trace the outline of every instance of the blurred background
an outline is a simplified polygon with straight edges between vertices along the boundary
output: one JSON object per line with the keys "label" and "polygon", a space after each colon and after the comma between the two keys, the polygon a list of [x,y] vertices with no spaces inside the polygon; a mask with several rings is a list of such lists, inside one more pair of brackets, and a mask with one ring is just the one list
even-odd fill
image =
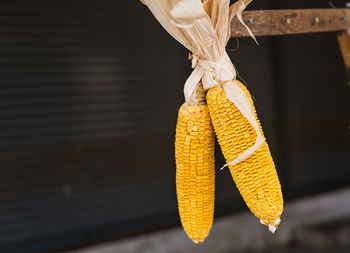
{"label": "blurred background", "polygon": [[[350,236],[350,121],[350,88],[347,84],[345,69],[335,33],[259,38],[260,47],[250,39],[231,39],[226,49],[255,99],[256,106],[279,173],[286,203],[286,213],[276,237],[269,234],[248,211],[235,186],[228,170],[218,171],[225,162],[218,147],[216,153],[216,199],[214,228],[206,243],[196,246],[186,237],[180,226],[177,208],[175,183],[174,139],[177,111],[183,102],[183,84],[191,72],[188,52],[164,31],[147,8],[138,1],[92,0],[2,0],[0,7],[0,253],[79,252],[83,253],[140,252],[230,252],[267,250],[274,252],[349,252]],[[256,0],[247,9],[329,8],[329,2],[325,0]],[[347,1],[332,1],[336,7],[344,7]],[[313,217],[319,217],[314,222],[308,223]]]}

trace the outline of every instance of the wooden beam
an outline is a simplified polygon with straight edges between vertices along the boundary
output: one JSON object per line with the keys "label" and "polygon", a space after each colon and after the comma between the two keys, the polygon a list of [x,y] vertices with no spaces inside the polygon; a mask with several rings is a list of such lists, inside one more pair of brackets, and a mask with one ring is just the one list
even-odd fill
{"label": "wooden beam", "polygon": [[[299,34],[323,32],[332,32],[346,30],[350,25],[350,8],[344,8],[342,9],[313,9],[279,10],[263,10],[247,11],[243,12],[243,19],[251,30],[255,36],[267,36],[278,35]],[[248,32],[240,22],[235,18],[231,24],[231,37],[245,37],[249,36]]]}
{"label": "wooden beam", "polygon": [[350,39],[349,30],[345,30],[347,31],[344,31],[338,35],[338,41],[343,58],[346,70],[347,75],[348,85],[350,85]]}

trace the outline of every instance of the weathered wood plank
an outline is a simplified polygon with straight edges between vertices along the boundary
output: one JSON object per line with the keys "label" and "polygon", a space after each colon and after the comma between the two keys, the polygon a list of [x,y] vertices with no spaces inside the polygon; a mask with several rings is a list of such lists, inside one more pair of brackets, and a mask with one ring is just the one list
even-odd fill
{"label": "weathered wood plank", "polygon": [[344,31],[338,35],[338,41],[343,58],[346,70],[348,82],[348,85],[350,85],[350,38],[348,30],[347,30],[345,31]]}
{"label": "weathered wood plank", "polygon": [[[337,31],[346,30],[350,25],[350,9],[344,8],[340,9],[313,9],[279,10],[266,10],[244,11],[242,17],[255,36],[264,36],[279,35],[311,33]],[[242,24],[241,25],[236,17],[231,24],[231,37],[245,37],[250,36]]]}

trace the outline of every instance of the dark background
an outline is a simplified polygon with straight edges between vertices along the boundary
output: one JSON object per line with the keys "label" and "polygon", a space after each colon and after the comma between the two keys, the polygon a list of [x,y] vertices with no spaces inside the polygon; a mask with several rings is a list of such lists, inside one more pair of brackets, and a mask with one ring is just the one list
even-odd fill
{"label": "dark background", "polygon": [[[138,1],[88,0],[2,0],[0,7],[0,253],[38,252],[65,249],[179,225],[175,188],[174,135],[178,107],[183,103],[183,85],[191,70],[187,57],[188,52],[164,31],[146,7]],[[256,107],[277,166],[286,200],[337,188],[350,184],[350,88],[347,84],[345,71],[335,33],[259,38],[259,47],[250,39],[239,39],[239,49],[235,50],[238,42],[233,38],[227,47],[229,54],[256,101]],[[216,218],[246,208],[227,169],[216,174]],[[265,1],[255,0],[248,9],[329,8],[328,1],[312,0]],[[217,169],[225,163],[217,148]],[[346,1],[332,1],[338,7],[343,7]]]}

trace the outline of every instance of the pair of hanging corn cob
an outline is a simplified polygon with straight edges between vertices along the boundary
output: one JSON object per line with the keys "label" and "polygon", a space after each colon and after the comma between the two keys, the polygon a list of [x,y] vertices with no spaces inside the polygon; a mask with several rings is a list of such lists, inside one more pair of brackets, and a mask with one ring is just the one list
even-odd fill
{"label": "pair of hanging corn cob", "polygon": [[140,0],[149,8],[160,23],[169,33],[192,53],[192,63],[194,70],[186,82],[184,91],[186,102],[179,110],[178,121],[176,130],[175,153],[177,169],[176,174],[176,180],[179,212],[182,224],[188,236],[196,243],[204,241],[212,227],[214,212],[215,170],[214,155],[214,148],[215,132],[233,178],[243,198],[252,212],[273,232],[279,223],[283,207],[281,188],[270,152],[258,121],[252,99],[246,87],[236,80],[236,70],[224,49],[230,37],[230,22],[235,15],[244,24],[241,13],[252,0],[239,0],[234,4],[230,6],[230,0]]}
{"label": "pair of hanging corn cob", "polygon": [[[183,105],[179,111],[176,130],[175,153],[177,170],[176,179],[178,206],[182,224],[188,236],[196,243],[202,242],[207,237],[212,226],[214,213],[215,168],[214,157],[214,129],[225,158],[228,162],[233,160],[250,147],[254,145],[256,134],[254,129],[233,103],[227,99],[224,89],[219,86],[209,89],[206,95],[207,105],[204,101],[198,105]],[[268,145],[265,141],[262,146],[245,160],[233,166],[229,166],[231,174],[242,196],[250,210],[260,219],[262,224],[269,226],[270,231],[274,232],[279,223],[283,207],[281,188]],[[244,91],[253,107],[253,102],[250,94],[244,85],[237,81],[235,82]]]}

